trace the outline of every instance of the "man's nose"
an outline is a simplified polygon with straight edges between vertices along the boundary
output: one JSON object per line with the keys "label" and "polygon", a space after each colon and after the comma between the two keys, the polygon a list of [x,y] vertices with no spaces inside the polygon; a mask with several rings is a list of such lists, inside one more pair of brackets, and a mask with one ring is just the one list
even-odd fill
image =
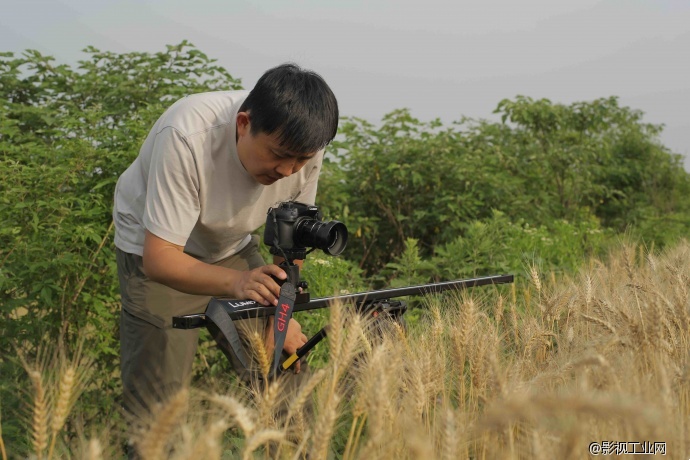
{"label": "man's nose", "polygon": [[281,161],[275,170],[284,177],[287,177],[293,174],[299,170],[298,163],[296,158],[286,158]]}

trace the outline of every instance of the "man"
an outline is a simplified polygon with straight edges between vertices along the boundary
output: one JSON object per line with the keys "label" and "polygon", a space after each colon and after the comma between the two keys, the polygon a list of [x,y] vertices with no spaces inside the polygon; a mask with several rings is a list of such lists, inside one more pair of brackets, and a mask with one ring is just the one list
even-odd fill
{"label": "man", "polygon": [[[154,125],[135,160],[119,179],[115,193],[114,217],[116,232],[117,261],[122,300],[120,327],[122,376],[125,409],[140,416],[150,410],[150,406],[189,382],[199,331],[172,329],[172,316],[202,312],[212,295],[251,300],[275,306],[281,289],[271,276],[285,280],[286,273],[276,265],[266,265],[258,252],[258,238],[250,235],[264,223],[267,210],[283,201],[296,200],[313,205],[325,146],[335,137],[338,121],[338,108],[335,96],[320,76],[287,63],[267,71],[251,92],[241,91],[212,92],[189,96],[173,104]],[[284,351],[292,354],[308,340],[294,318],[289,324]],[[239,332],[256,327],[264,335],[268,348],[272,343],[272,317],[243,324]]]}

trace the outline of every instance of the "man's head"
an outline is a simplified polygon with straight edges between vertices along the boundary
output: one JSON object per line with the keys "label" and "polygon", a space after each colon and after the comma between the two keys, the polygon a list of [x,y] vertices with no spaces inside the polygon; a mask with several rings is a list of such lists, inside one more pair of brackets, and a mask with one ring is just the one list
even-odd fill
{"label": "man's head", "polygon": [[237,146],[240,159],[247,170],[258,182],[267,185],[296,172],[312,157],[335,137],[337,130],[339,113],[336,98],[324,80],[313,72],[304,70],[293,64],[284,64],[268,71],[261,77],[240,108],[237,118]]}

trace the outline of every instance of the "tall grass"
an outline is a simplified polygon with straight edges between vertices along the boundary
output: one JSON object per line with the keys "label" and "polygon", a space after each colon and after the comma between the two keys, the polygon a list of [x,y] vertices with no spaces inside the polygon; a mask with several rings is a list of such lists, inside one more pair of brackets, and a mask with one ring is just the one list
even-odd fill
{"label": "tall grass", "polygon": [[[670,458],[687,458],[690,450],[687,432],[690,412],[690,367],[688,357],[690,333],[690,245],[686,241],[658,255],[635,246],[624,245],[605,260],[589,262],[577,275],[557,279],[532,267],[527,270],[528,282],[502,291],[479,290],[426,300],[424,321],[407,330],[394,323],[382,328],[351,313],[347,306],[333,306],[329,343],[330,360],[324,368],[311,371],[297,395],[280,395],[280,383],[262,385],[249,397],[245,390],[185,389],[152,417],[151,423],[134,437],[145,458],[280,458],[407,459],[426,458],[525,459],[586,458],[590,442],[613,441],[665,442]],[[34,388],[33,438],[36,457],[60,457],[72,447],[48,442],[58,425],[55,414],[66,409],[44,394],[63,395],[62,384],[53,378],[51,390],[39,369],[28,368]],[[118,449],[104,447],[108,439],[83,437],[78,451],[86,458],[105,458]]]}

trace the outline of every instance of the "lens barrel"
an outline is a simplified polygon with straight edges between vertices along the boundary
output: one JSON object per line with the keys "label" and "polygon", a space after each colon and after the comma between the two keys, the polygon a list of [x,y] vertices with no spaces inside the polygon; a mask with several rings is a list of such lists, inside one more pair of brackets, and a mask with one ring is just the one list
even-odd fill
{"label": "lens barrel", "polygon": [[329,255],[339,255],[346,247],[348,236],[347,228],[342,222],[336,221],[325,222],[310,218],[303,217],[298,219],[294,225],[294,242],[296,246],[309,247],[314,247],[322,250]]}

